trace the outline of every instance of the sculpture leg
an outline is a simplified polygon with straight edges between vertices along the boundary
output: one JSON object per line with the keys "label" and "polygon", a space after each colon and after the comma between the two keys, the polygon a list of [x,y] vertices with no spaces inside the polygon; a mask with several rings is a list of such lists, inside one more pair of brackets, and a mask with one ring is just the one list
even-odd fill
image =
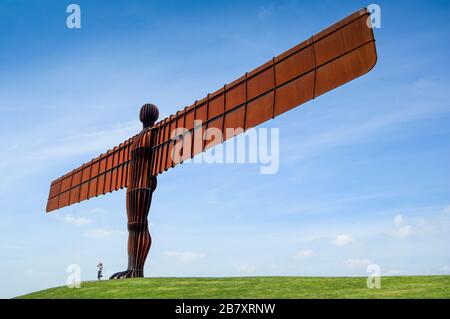
{"label": "sculpture leg", "polygon": [[152,177],[151,188],[142,188],[128,189],[126,195],[127,203],[128,229],[129,233],[128,242],[128,267],[126,271],[115,273],[110,279],[132,278],[143,277],[144,273],[143,269],[151,244],[151,237],[148,228],[148,223],[147,218],[150,207],[153,192],[156,188],[156,177]]}

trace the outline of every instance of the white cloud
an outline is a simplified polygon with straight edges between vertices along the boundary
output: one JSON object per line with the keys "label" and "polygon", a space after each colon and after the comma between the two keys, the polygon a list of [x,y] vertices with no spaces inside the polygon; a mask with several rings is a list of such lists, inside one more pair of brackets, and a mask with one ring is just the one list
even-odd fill
{"label": "white cloud", "polygon": [[393,234],[398,237],[402,238],[406,238],[410,236],[411,235],[413,231],[412,230],[412,226],[410,225],[404,225],[406,226],[399,227],[394,230]]}
{"label": "white cloud", "polygon": [[273,7],[260,7],[257,14],[259,19],[264,19],[272,15],[273,11]]}
{"label": "white cloud", "polygon": [[238,273],[242,275],[247,275],[255,273],[256,269],[255,267],[250,265],[246,263],[241,263],[243,264],[238,264],[235,266]]}
{"label": "white cloud", "polygon": [[305,249],[307,250],[302,250],[297,252],[294,257],[294,258],[299,259],[304,259],[312,256],[313,254],[313,250],[309,249]]}
{"label": "white cloud", "polygon": [[450,266],[446,265],[444,266],[443,267],[442,265],[441,270],[445,272],[450,272]]}
{"label": "white cloud", "polygon": [[2,247],[3,249],[19,251],[28,250],[30,250],[30,248],[29,246],[13,244],[6,244],[2,245]]}
{"label": "white cloud", "polygon": [[366,267],[370,264],[372,263],[369,259],[365,259],[349,258],[344,263],[348,266],[352,268],[357,268]]}
{"label": "white cloud", "polygon": [[96,207],[96,208],[89,209],[91,210],[89,212],[93,214],[103,213],[107,211],[103,208]]}
{"label": "white cloud", "polygon": [[164,254],[168,257],[177,259],[182,262],[185,262],[197,260],[205,257],[206,253],[201,252],[183,251],[168,251]]}
{"label": "white cloud", "polygon": [[[140,130],[138,121],[129,121],[114,125],[104,130],[100,130],[96,127],[91,127],[83,128],[82,133],[77,130],[73,132],[68,132],[56,139],[54,137],[54,132],[59,131],[57,126],[48,125],[38,128],[34,128],[32,132],[28,130],[24,136],[15,137],[15,143],[11,144],[5,152],[15,153],[14,157],[4,160],[0,164],[0,172],[2,176],[0,183],[0,189],[8,187],[13,183],[29,177],[37,173],[43,167],[49,167],[57,163],[62,158],[67,159],[84,154],[88,154],[96,156],[124,140]],[[30,136],[40,136],[36,143],[26,144]],[[16,149],[16,145],[26,145],[28,146],[24,148]],[[61,123],[68,120],[60,119]]]}
{"label": "white cloud", "polygon": [[390,233],[394,236],[400,238],[406,238],[410,236],[413,232],[413,228],[411,225],[407,224],[405,220],[401,214],[399,214],[395,216],[394,221],[394,230]]}
{"label": "white cloud", "polygon": [[[330,126],[319,133],[311,129],[311,135],[307,135],[299,142],[297,137],[294,144],[290,141],[285,141],[285,145],[284,149],[288,151],[287,160],[294,161],[297,165],[300,160],[312,158],[323,152],[342,145],[354,145],[362,142],[366,143],[369,138],[385,133],[386,129],[397,126],[400,124],[423,120],[435,115],[448,112],[447,104],[443,103],[428,103],[429,108],[423,108],[423,104],[428,98],[426,97],[435,94],[443,94],[447,95],[443,86],[435,81],[424,80],[430,89],[424,90],[417,90],[412,86],[404,92],[416,97],[406,106],[394,99],[385,105],[390,107],[383,112],[360,114],[357,117],[353,116],[347,116],[348,120],[337,125]],[[346,112],[340,108],[340,115]],[[314,125],[314,121],[309,121]],[[355,112],[352,108],[351,113]],[[357,123],[354,119],[358,119]]]}
{"label": "white cloud", "polygon": [[140,130],[137,121],[130,121],[117,124],[108,129],[100,130],[83,131],[82,133],[76,132],[64,136],[58,140],[50,139],[46,145],[37,151],[34,152],[32,159],[53,159],[56,157],[66,157],[95,152],[105,152],[110,145],[118,144],[123,141],[123,136],[128,136]]}
{"label": "white cloud", "polygon": [[85,236],[91,238],[100,239],[107,238],[112,236],[114,235],[121,234],[123,233],[119,231],[102,228],[94,228],[96,229],[92,229],[86,232]]}
{"label": "white cloud", "polygon": [[87,218],[82,217],[78,218],[74,217],[71,215],[66,215],[61,218],[61,220],[66,223],[77,226],[81,226],[86,225],[91,223],[91,220]]}
{"label": "white cloud", "polygon": [[404,224],[404,220],[402,215],[400,214],[399,214],[395,216],[394,220],[394,224],[397,226],[402,226],[400,225]]}
{"label": "white cloud", "polygon": [[332,244],[338,246],[344,246],[353,242],[354,242],[354,240],[350,235],[344,234],[338,234],[335,239],[332,240]]}

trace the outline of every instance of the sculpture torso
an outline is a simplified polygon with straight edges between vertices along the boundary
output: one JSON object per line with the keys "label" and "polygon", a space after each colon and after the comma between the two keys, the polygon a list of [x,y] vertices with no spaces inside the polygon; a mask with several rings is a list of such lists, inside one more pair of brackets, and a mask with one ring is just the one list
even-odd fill
{"label": "sculpture torso", "polygon": [[128,192],[135,189],[140,189],[145,188],[153,190],[156,188],[156,178],[151,176],[151,164],[152,140],[153,130],[144,130],[133,138],[133,142],[131,152],[130,179],[127,191]]}

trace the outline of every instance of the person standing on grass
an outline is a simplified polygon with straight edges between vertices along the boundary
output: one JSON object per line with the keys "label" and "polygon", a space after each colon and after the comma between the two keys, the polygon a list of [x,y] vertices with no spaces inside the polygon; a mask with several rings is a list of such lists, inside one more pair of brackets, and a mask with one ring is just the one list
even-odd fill
{"label": "person standing on grass", "polygon": [[101,261],[100,261],[98,265],[97,264],[98,272],[97,279],[100,280],[101,280],[101,279],[103,276],[102,277],[103,265]]}

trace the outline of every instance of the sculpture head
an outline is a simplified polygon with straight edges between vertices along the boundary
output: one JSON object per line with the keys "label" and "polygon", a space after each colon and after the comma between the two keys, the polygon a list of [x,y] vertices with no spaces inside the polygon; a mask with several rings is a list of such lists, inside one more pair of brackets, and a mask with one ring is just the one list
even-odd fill
{"label": "sculpture head", "polygon": [[143,128],[153,127],[159,116],[159,111],[156,105],[152,104],[145,104],[141,107],[140,112],[140,120],[143,124]]}

